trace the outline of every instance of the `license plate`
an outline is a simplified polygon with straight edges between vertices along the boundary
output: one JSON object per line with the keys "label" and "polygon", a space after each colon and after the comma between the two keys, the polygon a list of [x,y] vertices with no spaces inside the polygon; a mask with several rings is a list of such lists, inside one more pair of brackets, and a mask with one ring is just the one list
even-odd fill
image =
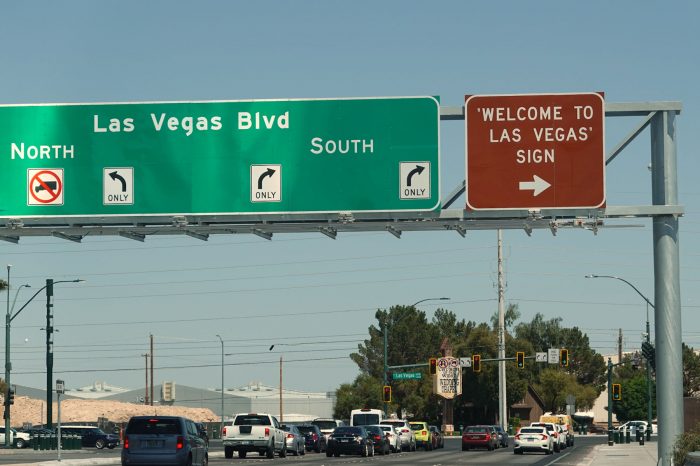
{"label": "license plate", "polygon": [[340,439],[339,441],[342,443],[346,443],[349,442],[349,439]]}
{"label": "license plate", "polygon": [[159,440],[147,440],[146,446],[149,448],[158,448],[163,446],[164,442],[165,441]]}
{"label": "license plate", "polygon": [[250,441],[242,441],[241,444],[244,445],[250,445],[253,443]]}

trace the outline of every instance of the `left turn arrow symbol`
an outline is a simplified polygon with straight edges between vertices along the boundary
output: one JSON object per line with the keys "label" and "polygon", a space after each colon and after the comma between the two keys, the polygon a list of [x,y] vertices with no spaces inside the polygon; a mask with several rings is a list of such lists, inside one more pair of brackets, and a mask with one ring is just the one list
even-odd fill
{"label": "left turn arrow symbol", "polygon": [[126,180],[120,175],[119,175],[117,171],[116,171],[109,173],[110,177],[114,180],[119,180],[121,183],[121,191],[126,193],[127,189]]}

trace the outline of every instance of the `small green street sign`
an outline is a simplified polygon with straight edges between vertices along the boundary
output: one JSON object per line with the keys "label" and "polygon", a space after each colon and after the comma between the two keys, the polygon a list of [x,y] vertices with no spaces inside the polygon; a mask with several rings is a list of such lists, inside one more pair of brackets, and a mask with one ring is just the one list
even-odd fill
{"label": "small green street sign", "polygon": [[142,103],[14,105],[0,106],[0,217],[28,217],[97,216],[105,218],[160,215],[208,215],[434,211],[440,209],[439,150],[439,102],[433,97],[374,98]]}
{"label": "small green street sign", "polygon": [[417,380],[422,379],[422,373],[420,372],[407,372],[405,373],[393,373],[392,375],[392,379],[395,380]]}

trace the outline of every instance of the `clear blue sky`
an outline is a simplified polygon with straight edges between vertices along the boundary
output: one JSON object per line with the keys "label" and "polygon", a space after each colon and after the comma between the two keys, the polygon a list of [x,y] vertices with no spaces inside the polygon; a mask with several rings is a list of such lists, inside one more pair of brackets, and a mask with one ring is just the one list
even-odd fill
{"label": "clear blue sky", "polygon": [[[700,106],[697,20],[700,10],[697,2],[596,1],[592,2],[243,1],[120,1],[5,1],[0,8],[0,103],[112,102],[439,95],[444,106],[461,106],[465,94],[479,94],[604,91],[608,102],[682,101],[683,111],[677,120],[680,199],[688,214],[680,221],[683,340],[699,348],[700,194],[695,177],[700,171]],[[454,232],[405,233],[400,241],[387,233],[343,234],[335,242],[322,235],[277,235],[269,242],[254,236],[212,236],[207,243],[187,237],[153,237],[142,243],[115,237],[87,237],[80,245],[53,238],[23,238],[19,245],[0,242],[0,265],[12,264],[12,284],[28,283],[39,289],[46,279],[86,278],[87,283],[57,285],[55,295],[55,372],[71,389],[97,380],[132,388],[141,387],[149,334],[155,335],[156,383],[169,379],[181,384],[206,387],[220,386],[218,333],[226,343],[226,387],[238,386],[254,380],[277,385],[279,349],[290,362],[285,365],[286,387],[324,392],[354,379],[358,370],[346,357],[366,335],[376,309],[444,295],[452,299],[445,307],[467,320],[487,321],[496,309],[496,231],[469,232],[464,239]],[[639,349],[646,307],[633,290],[614,280],[584,280],[588,273],[621,275],[653,299],[652,231],[649,220],[638,219],[639,228],[603,229],[596,235],[580,230],[536,231],[531,238],[522,231],[505,231],[507,302],[518,304],[525,321],[538,312],[584,330],[600,353],[614,352],[619,327],[623,329],[625,350]],[[13,322],[13,383],[44,388],[44,300],[38,298]],[[649,136],[647,131],[607,168],[608,205],[650,205]],[[462,121],[441,123],[442,197],[464,178],[464,129]],[[613,148],[639,119],[607,120],[606,148]],[[420,307],[430,315],[436,304],[426,303]],[[22,289],[18,304],[32,295]]]}

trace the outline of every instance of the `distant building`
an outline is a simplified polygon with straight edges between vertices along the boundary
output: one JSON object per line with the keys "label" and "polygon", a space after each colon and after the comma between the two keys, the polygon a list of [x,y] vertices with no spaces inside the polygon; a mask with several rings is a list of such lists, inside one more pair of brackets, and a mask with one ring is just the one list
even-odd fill
{"label": "distant building", "polygon": [[[259,382],[251,382],[245,386],[226,388],[224,392],[224,418],[230,418],[236,413],[254,412],[266,412],[279,417],[280,407],[280,397],[279,388],[264,385]],[[154,385],[154,405],[168,405],[201,408],[208,408],[219,416],[221,415],[221,388],[198,388],[180,384],[173,381]],[[283,420],[288,422],[309,420],[318,417],[332,417],[336,400],[334,392],[308,392],[284,389],[282,395]],[[97,382],[84,387],[66,389],[65,397],[70,398],[97,400],[108,400],[135,403],[146,403],[146,388],[129,389],[112,385],[105,382]],[[18,393],[38,399],[45,399],[46,391],[27,387],[18,387]]]}

